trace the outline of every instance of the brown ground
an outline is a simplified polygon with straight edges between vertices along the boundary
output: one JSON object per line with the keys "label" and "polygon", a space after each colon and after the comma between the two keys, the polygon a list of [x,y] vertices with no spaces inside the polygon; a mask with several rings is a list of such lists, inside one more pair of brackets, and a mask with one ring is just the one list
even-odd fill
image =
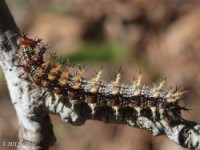
{"label": "brown ground", "polygon": [[[194,109],[189,113],[182,113],[185,118],[199,122],[200,96],[200,58],[200,2],[196,0],[191,1],[185,0],[137,0],[133,1],[129,0],[101,0],[97,2],[94,0],[75,1],[55,0],[32,1],[18,0],[15,2],[8,0],[9,6],[20,29],[29,35],[41,37],[44,41],[49,43],[51,50],[70,57],[80,53],[86,53],[87,49],[82,48],[85,43],[100,43],[105,42],[112,43],[111,47],[114,51],[109,59],[97,61],[93,60],[88,61],[91,56],[89,51],[82,63],[86,61],[87,71],[86,76],[91,76],[96,68],[100,68],[104,65],[104,79],[107,80],[111,79],[121,66],[123,73],[123,81],[128,82],[134,79],[141,68],[144,79],[144,83],[149,84],[158,80],[162,77],[167,77],[169,86],[183,86],[188,92],[186,100],[181,103]],[[113,125],[108,125],[100,122],[88,121],[82,126],[76,127],[60,121],[58,117],[52,116],[57,142],[51,149],[54,150],[105,150],[103,149],[113,150],[179,150],[183,149],[163,136],[154,137],[147,131],[131,128],[127,126]],[[18,125],[16,115],[10,100],[2,73],[0,75],[0,149],[11,150],[16,148],[2,147],[2,141],[17,141]],[[94,46],[91,53],[97,51]],[[77,63],[79,57],[73,61]]]}

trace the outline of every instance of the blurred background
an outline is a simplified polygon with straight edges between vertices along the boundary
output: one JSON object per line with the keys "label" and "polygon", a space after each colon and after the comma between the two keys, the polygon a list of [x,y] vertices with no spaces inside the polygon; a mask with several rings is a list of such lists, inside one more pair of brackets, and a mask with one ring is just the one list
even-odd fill
{"label": "blurred background", "polygon": [[[61,55],[63,60],[69,59],[71,63],[78,64],[86,64],[86,71],[85,76],[89,78],[99,69],[103,66],[104,70],[103,80],[109,81],[114,78],[115,74],[122,68],[123,76],[122,83],[129,83],[136,78],[141,69],[144,84],[151,85],[166,76],[169,84],[165,88],[180,86],[185,88],[188,92],[185,100],[181,104],[193,108],[189,113],[183,112],[184,118],[198,122],[200,121],[199,111],[200,107],[200,72],[200,0],[103,0],[36,0],[7,0],[8,5],[20,30],[29,36],[42,38],[45,44],[47,42],[50,48],[48,52],[56,52]],[[76,127],[61,121],[59,117],[55,116],[51,116],[57,140],[56,144],[51,147],[51,150],[134,150],[185,150],[174,143],[164,136],[153,137],[150,132],[120,125],[110,125],[95,121],[88,121],[82,126]],[[14,109],[11,102],[2,71],[0,69],[0,150],[13,150],[17,147],[3,147],[1,143],[4,141],[18,141],[18,123]]]}

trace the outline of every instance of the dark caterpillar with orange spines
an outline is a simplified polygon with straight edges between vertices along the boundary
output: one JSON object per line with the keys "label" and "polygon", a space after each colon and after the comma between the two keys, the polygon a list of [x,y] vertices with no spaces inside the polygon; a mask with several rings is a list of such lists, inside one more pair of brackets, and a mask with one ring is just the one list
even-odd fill
{"label": "dark caterpillar with orange spines", "polygon": [[110,82],[106,82],[101,80],[101,76],[103,72],[102,69],[97,72],[96,76],[86,80],[83,76],[84,70],[84,66],[79,66],[75,69],[69,62],[65,65],[59,61],[54,63],[57,57],[56,54],[51,54],[49,58],[45,62],[44,55],[47,49],[46,45],[42,44],[41,39],[32,39],[24,35],[20,35],[17,40],[17,44],[19,45],[19,57],[21,61],[21,65],[27,73],[32,84],[44,89],[44,91],[48,91],[52,92],[56,94],[58,101],[60,97],[65,97],[65,100],[69,102],[73,111],[76,105],[84,104],[82,103],[87,104],[90,109],[90,118],[94,117],[97,111],[105,108],[109,108],[112,112],[115,120],[117,120],[121,117],[123,117],[124,111],[129,111],[134,112],[131,114],[135,114],[135,119],[140,116],[146,117],[154,121],[158,121],[163,119],[168,121],[169,123],[174,122],[184,122],[181,116],[181,110],[188,110],[188,108],[179,106],[178,102],[183,99],[184,91],[177,88],[176,90],[170,89],[165,91],[163,88],[166,82],[166,80],[161,81],[158,85],[154,85],[153,87],[149,87],[141,83],[142,78],[141,73],[138,77],[132,84],[120,84],[121,73],[120,72],[117,74],[115,79]]}

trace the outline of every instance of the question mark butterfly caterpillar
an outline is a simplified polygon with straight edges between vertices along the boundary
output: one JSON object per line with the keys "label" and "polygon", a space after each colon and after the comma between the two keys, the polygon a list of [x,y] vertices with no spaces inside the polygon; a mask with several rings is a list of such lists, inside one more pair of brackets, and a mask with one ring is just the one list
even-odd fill
{"label": "question mark butterfly caterpillar", "polygon": [[19,57],[21,64],[28,76],[31,84],[41,88],[45,91],[56,93],[58,101],[62,96],[69,103],[72,110],[77,106],[82,104],[87,105],[90,110],[89,118],[93,118],[100,111],[109,110],[115,120],[122,118],[127,114],[136,121],[139,117],[143,116],[155,122],[162,120],[166,120],[170,125],[181,121],[184,125],[184,120],[181,116],[181,110],[190,110],[186,107],[180,106],[178,102],[184,98],[184,91],[178,88],[174,90],[170,88],[167,90],[163,89],[166,82],[166,80],[161,81],[158,85],[154,85],[150,87],[142,84],[142,78],[140,73],[137,79],[130,84],[120,84],[121,75],[120,71],[117,75],[115,79],[109,82],[102,81],[101,78],[103,71],[102,69],[97,72],[96,76],[89,79],[84,78],[83,74],[84,72],[84,66],[80,65],[76,68],[68,62],[65,65],[58,60],[54,63],[57,57],[56,54],[51,54],[47,60],[44,60],[44,55],[47,49],[47,45],[44,45],[40,39],[32,39],[23,34],[18,37],[17,42],[19,49]]}

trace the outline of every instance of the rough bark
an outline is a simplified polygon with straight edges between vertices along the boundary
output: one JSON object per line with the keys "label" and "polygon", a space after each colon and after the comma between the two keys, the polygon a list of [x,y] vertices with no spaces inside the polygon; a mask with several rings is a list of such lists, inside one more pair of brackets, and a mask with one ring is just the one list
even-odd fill
{"label": "rough bark", "polygon": [[19,77],[25,72],[22,68],[17,65],[21,65],[17,57],[18,45],[17,47],[16,42],[17,35],[19,35],[19,31],[6,5],[4,0],[0,0],[0,65],[2,66],[10,93],[11,99],[17,114],[20,126],[19,133],[19,137],[20,143],[18,147],[19,150],[25,150],[30,149],[35,150],[44,149],[44,150],[49,148],[49,146],[55,142],[55,137],[52,129],[52,125],[49,117],[49,113],[51,113],[59,115],[63,121],[68,122],[74,125],[80,125],[84,123],[86,119],[90,119],[102,121],[108,123],[128,124],[129,126],[141,128],[148,130],[154,134],[152,135],[158,135],[163,134],[167,136],[172,140],[183,147],[187,147],[193,149],[200,149],[200,125],[193,122],[189,122],[185,124],[180,123],[174,126],[170,126],[165,120],[160,120],[156,122],[144,117],[138,117],[136,121],[135,119],[129,115],[126,115],[116,120],[108,111],[103,111],[99,114],[92,118],[89,114],[89,111],[87,105],[77,105],[73,110],[66,101],[57,101],[54,93],[49,92],[41,93],[42,89],[37,88],[33,87],[29,81]]}
{"label": "rough bark", "polygon": [[51,143],[55,142],[55,138],[53,132],[51,122],[48,113],[37,108],[39,96],[39,90],[31,88],[29,82],[18,77],[24,72],[22,68],[18,67],[19,63],[16,56],[18,48],[16,44],[16,37],[20,33],[18,28],[15,23],[13,18],[4,0],[0,0],[0,65],[2,66],[5,76],[10,94],[11,99],[17,114],[20,126],[19,133],[19,139],[20,143],[18,149],[22,150],[33,149],[31,150],[40,149],[47,149]]}

